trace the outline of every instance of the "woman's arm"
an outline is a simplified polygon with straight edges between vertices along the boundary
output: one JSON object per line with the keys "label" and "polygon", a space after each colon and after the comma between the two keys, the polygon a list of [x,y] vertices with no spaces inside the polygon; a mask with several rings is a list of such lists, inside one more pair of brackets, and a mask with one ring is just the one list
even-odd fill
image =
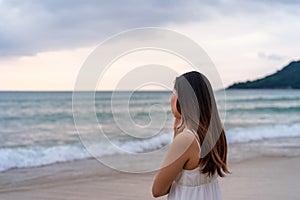
{"label": "woman's arm", "polygon": [[176,136],[171,144],[164,161],[162,166],[158,172],[153,183],[152,189],[152,193],[154,197],[159,197],[168,194],[168,193],[173,182],[179,173],[183,168],[184,164],[189,160],[189,150],[191,145],[193,141],[193,136],[190,134],[180,134]]}

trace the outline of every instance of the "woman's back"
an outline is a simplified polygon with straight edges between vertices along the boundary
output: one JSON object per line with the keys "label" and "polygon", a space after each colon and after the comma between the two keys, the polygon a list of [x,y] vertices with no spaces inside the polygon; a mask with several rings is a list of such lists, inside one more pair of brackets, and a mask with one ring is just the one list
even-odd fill
{"label": "woman's back", "polygon": [[[176,178],[173,182],[167,198],[169,200],[191,200],[195,199],[214,200],[221,200],[221,193],[218,181],[218,175],[216,174],[213,176],[209,176],[200,172],[201,167],[199,165],[197,168],[190,170],[183,169]],[[190,133],[195,134],[191,130],[186,129],[185,133]],[[200,149],[200,146],[198,140],[197,141],[198,145]]]}

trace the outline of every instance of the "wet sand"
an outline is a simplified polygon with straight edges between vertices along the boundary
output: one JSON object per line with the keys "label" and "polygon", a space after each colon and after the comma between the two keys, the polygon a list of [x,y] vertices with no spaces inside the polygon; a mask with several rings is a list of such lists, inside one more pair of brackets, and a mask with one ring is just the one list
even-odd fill
{"label": "wet sand", "polygon": [[[72,162],[56,164],[36,168],[18,169],[10,170],[0,173],[0,200],[16,200],[20,199],[24,200],[41,199],[75,200],[84,199],[94,200],[99,199],[153,199],[151,192],[152,182],[155,176],[156,172],[137,174],[125,173],[116,171],[102,165],[98,161],[91,159]],[[300,157],[282,157],[284,156],[270,157],[265,156],[247,160],[237,163],[228,163],[232,173],[225,178],[219,178],[223,197],[226,200],[245,200],[262,199],[266,200],[271,199],[300,199],[299,188],[300,173],[298,172],[300,164]],[[165,196],[157,199],[167,199]]]}

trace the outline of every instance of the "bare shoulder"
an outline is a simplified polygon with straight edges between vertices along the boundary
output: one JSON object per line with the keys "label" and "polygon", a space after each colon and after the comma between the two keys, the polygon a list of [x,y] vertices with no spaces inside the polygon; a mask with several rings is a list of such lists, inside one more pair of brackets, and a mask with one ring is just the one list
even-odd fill
{"label": "bare shoulder", "polygon": [[173,140],[169,147],[165,161],[163,166],[167,166],[175,162],[179,161],[178,163],[183,166],[185,162],[189,159],[190,159],[191,149],[190,147],[193,145],[191,145],[193,142],[193,135],[184,131],[184,132],[179,133]]}
{"label": "bare shoulder", "polygon": [[178,134],[174,139],[175,142],[175,140],[179,141],[184,142],[189,142],[193,141],[194,137],[194,135],[189,132],[185,130],[184,130]]}
{"label": "bare shoulder", "polygon": [[195,136],[188,132],[188,131],[185,130],[183,131],[177,135],[176,136],[173,141],[171,146],[174,146],[172,147],[180,149],[184,149],[186,150],[190,148],[193,143]]}

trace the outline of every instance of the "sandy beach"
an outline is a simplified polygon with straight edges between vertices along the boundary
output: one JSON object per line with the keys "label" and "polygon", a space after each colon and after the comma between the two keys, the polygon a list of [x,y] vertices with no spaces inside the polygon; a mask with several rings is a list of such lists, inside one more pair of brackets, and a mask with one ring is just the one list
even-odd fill
{"label": "sandy beach", "polygon": [[[133,174],[120,172],[101,165],[98,161],[91,159],[72,162],[55,164],[41,167],[9,170],[0,174],[0,200],[15,200],[20,199],[24,200],[35,199],[48,199],[71,200],[87,199],[91,200],[102,199],[154,199],[151,194],[151,188],[156,172],[141,174]],[[300,157],[282,157],[284,156],[270,157],[265,156],[247,160],[237,163],[229,163],[232,174],[225,178],[220,180],[223,199],[240,200],[265,199],[299,199],[300,195],[298,191],[298,181],[300,177],[298,170],[300,163]],[[167,199],[165,196],[157,199]]]}

